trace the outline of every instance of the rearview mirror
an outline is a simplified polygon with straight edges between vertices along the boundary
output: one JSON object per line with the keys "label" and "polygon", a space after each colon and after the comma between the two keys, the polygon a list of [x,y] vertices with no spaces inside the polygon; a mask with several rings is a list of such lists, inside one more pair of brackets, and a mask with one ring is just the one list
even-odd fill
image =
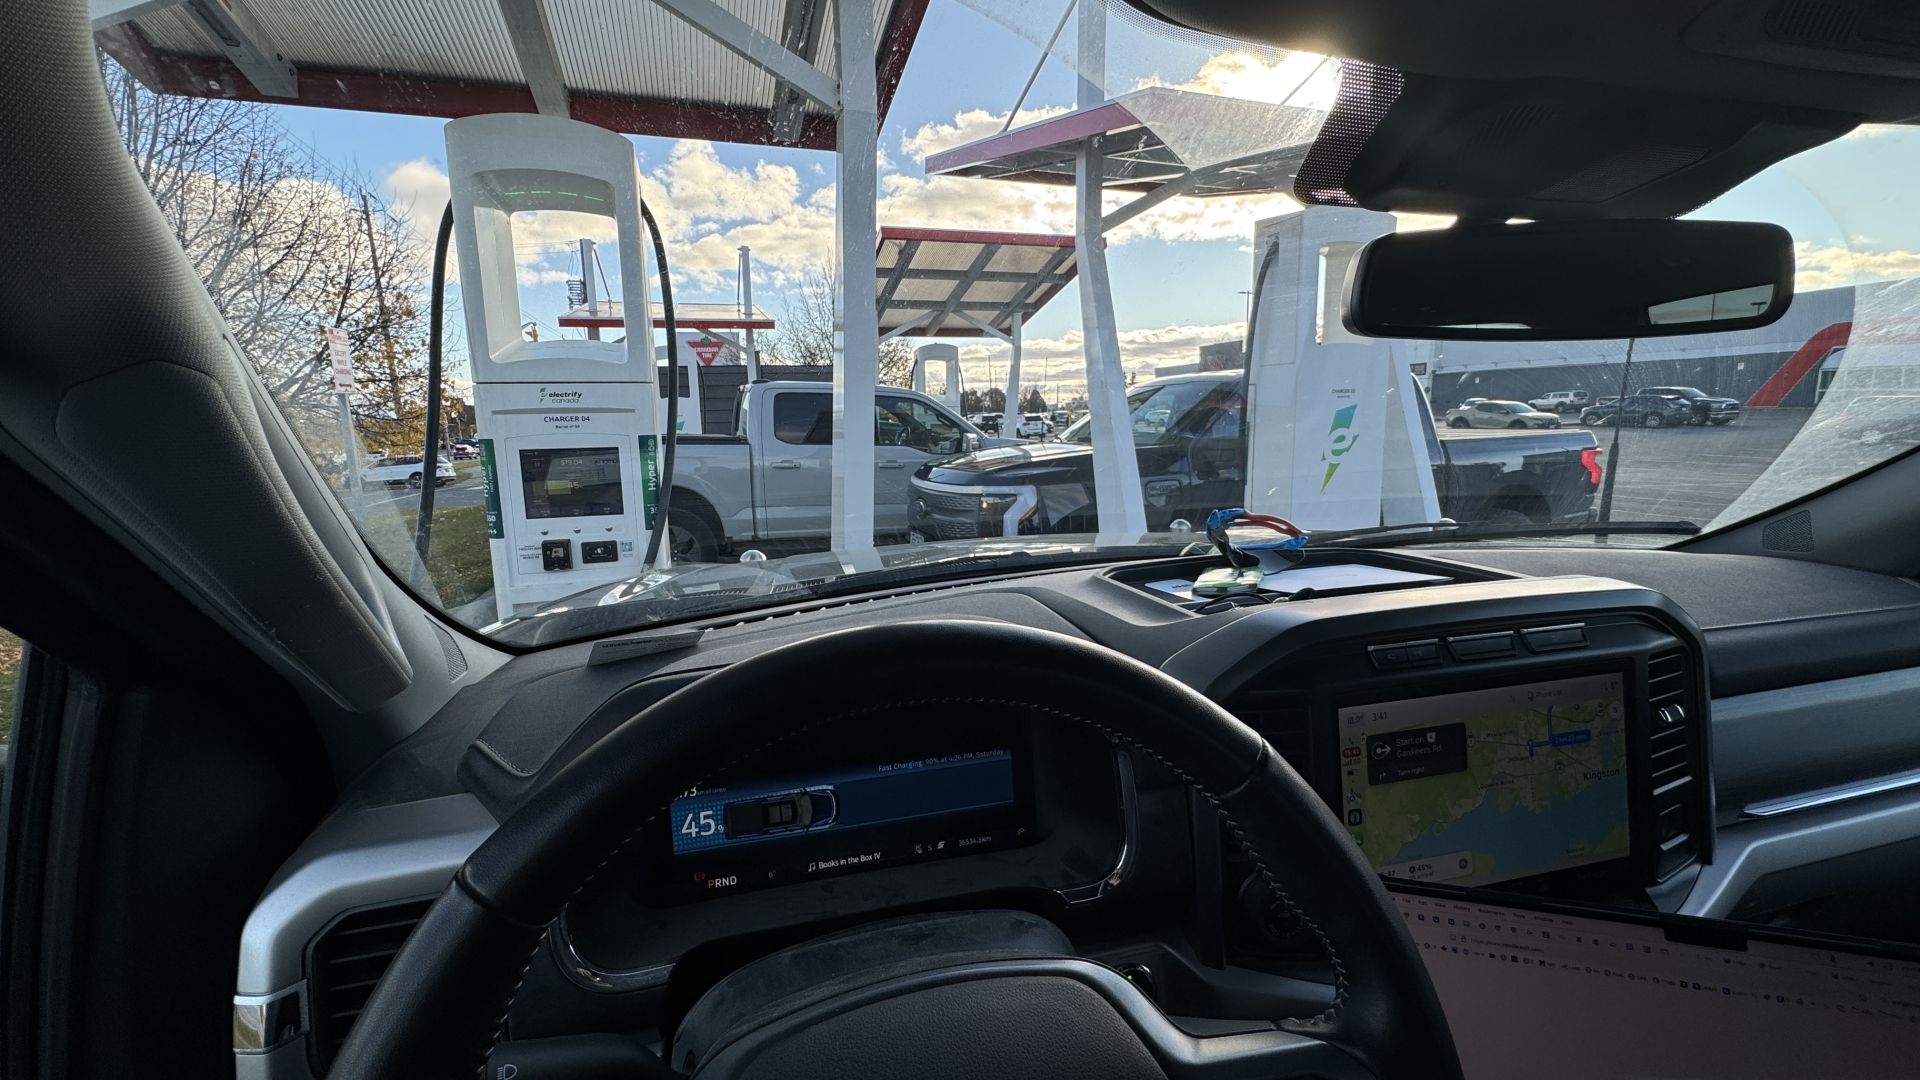
{"label": "rearview mirror", "polygon": [[1563,222],[1476,226],[1382,236],[1366,245],[1351,265],[1345,287],[1343,321],[1349,331],[1368,337],[1465,340],[1572,340],[1662,336],[1747,329],[1768,325],[1786,313],[1792,299],[1793,259],[1790,234],[1773,224],[1659,219]]}

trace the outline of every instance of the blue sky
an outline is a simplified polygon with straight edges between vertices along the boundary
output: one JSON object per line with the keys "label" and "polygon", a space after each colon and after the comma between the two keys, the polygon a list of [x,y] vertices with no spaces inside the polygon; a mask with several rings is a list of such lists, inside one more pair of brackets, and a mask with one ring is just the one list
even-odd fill
{"label": "blue sky", "polygon": [[[1032,22],[1019,34],[955,0],[933,0],[880,138],[883,158],[882,223],[1067,231],[1066,191],[944,178],[927,182],[918,155],[995,130],[1032,67],[1059,8],[997,0],[968,0],[998,15],[1021,11]],[[754,146],[690,144],[645,137],[633,139],[656,211],[666,221],[677,297],[690,300],[733,300],[732,247],[748,241],[756,251],[756,303],[779,317],[785,288],[806,262],[831,256],[832,155]],[[1771,220],[1786,225],[1802,245],[1802,289],[1840,283],[1852,277],[1920,275],[1920,217],[1908,192],[1920,166],[1920,140],[1910,128],[1839,140],[1772,169],[1701,210],[1700,216]],[[1238,336],[1251,269],[1253,221],[1290,205],[1279,198],[1234,204],[1179,201],[1114,238],[1110,250],[1116,316],[1128,367],[1150,373],[1153,365],[1188,361],[1203,342]],[[280,110],[287,128],[322,154],[381,182],[430,229],[444,198],[444,122],[437,119],[287,107]],[[1276,71],[1243,56],[1234,64],[1203,63],[1193,51],[1137,37],[1119,41],[1108,84],[1120,90],[1151,80],[1234,93],[1278,84]],[[1078,292],[1069,287],[1028,326],[1029,369],[1035,382],[1049,371],[1062,383],[1079,383]],[[567,252],[523,266],[523,300],[530,316],[550,326],[565,306],[562,278],[577,273]],[[1052,58],[1027,98],[1027,108],[1061,108],[1073,102],[1074,72]],[[1002,373],[1005,351],[967,342],[969,384],[984,385],[988,360]]]}

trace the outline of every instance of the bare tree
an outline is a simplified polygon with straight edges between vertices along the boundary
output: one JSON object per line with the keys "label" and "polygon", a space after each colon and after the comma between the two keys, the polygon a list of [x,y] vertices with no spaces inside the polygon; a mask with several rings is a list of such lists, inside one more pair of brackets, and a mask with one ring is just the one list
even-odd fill
{"label": "bare tree", "polygon": [[426,327],[418,297],[428,284],[424,261],[409,240],[407,222],[384,208],[362,209],[372,184],[325,162],[289,134],[266,104],[158,95],[103,55],[100,65],[125,148],[242,350],[259,369],[267,387],[311,449],[338,447],[332,377],[319,331],[326,325],[345,329],[363,394],[354,406],[357,427],[368,446],[418,447],[423,429]]}
{"label": "bare tree", "polygon": [[[835,358],[835,310],[839,289],[837,269],[824,259],[803,272],[798,286],[786,294],[781,328],[760,338],[758,343],[764,358],[771,362],[823,366],[831,365]],[[907,387],[912,383],[914,357],[912,348],[898,338],[880,343],[878,362],[878,380],[880,384]]]}

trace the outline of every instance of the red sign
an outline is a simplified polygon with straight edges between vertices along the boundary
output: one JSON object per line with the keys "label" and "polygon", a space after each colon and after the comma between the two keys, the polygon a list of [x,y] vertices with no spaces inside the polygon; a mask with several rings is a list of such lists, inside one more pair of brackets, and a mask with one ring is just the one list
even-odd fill
{"label": "red sign", "polygon": [[690,342],[689,345],[702,366],[712,366],[726,346],[726,342],[707,338],[697,341]]}

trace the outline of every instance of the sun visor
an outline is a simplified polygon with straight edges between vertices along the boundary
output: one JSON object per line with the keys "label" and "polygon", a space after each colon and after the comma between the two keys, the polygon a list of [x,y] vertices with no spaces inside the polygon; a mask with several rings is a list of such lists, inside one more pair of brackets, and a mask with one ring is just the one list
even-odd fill
{"label": "sun visor", "polygon": [[1351,61],[1343,63],[1341,93],[1297,177],[1296,196],[1304,202],[1452,215],[1479,220],[1671,217],[1694,209],[1775,162],[1840,136],[1857,124],[1857,116],[1633,92],[1611,87],[1557,80],[1477,81],[1418,75]]}

